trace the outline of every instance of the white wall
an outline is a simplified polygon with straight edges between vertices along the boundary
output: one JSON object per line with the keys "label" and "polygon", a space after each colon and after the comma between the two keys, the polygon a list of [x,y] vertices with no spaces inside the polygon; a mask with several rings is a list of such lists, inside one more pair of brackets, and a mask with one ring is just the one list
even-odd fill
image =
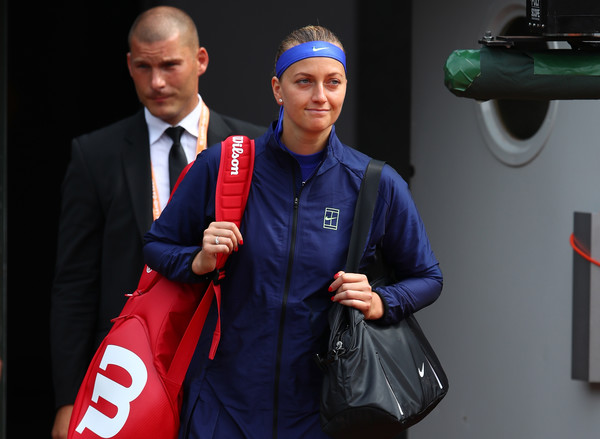
{"label": "white wall", "polygon": [[600,211],[600,101],[559,101],[556,120],[545,146],[534,160],[520,168],[504,165],[490,153],[477,118],[477,102],[452,95],[443,84],[443,64],[454,49],[479,49],[478,39],[494,25],[494,19],[507,6],[525,7],[525,1],[413,1],[412,159],[416,172],[411,186],[445,276],[445,288],[439,300],[417,316],[445,366],[451,386],[448,396],[431,415],[410,431],[410,439],[497,439],[600,438],[600,386],[571,380],[572,251],[569,243],[574,211]]}

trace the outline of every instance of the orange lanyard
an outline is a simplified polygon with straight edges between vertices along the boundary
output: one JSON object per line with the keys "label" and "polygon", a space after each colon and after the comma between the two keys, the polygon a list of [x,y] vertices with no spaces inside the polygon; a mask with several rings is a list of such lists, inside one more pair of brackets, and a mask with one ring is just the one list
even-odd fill
{"label": "orange lanyard", "polygon": [[[207,131],[209,120],[209,109],[202,100],[201,104],[201,108],[199,120],[199,125],[197,142],[196,155],[207,148]],[[161,214],[160,203],[156,182],[153,170],[152,171],[152,199],[153,219],[156,220]]]}

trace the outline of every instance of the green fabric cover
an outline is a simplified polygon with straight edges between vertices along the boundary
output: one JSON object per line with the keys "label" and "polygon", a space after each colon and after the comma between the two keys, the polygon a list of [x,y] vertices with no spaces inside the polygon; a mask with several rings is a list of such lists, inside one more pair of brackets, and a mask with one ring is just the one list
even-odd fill
{"label": "green fabric cover", "polygon": [[451,54],[446,63],[445,68],[445,81],[448,88],[460,92],[465,92],[473,82],[481,74],[480,65],[480,54],[479,50],[456,50]]}
{"label": "green fabric cover", "polygon": [[478,50],[456,50],[448,58],[444,67],[446,87],[456,96],[485,101],[490,99],[547,100],[600,99],[600,52],[551,49],[540,51],[522,51],[514,48],[484,47]]}

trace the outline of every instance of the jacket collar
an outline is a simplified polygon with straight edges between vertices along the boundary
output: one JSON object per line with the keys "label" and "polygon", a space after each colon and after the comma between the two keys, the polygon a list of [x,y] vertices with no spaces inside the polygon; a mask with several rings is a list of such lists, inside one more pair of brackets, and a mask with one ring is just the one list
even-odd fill
{"label": "jacket collar", "polygon": [[234,134],[231,129],[227,124],[223,117],[218,113],[210,109],[210,115],[209,124],[207,132],[207,147],[220,142],[230,136]]}
{"label": "jacket collar", "polygon": [[[320,175],[339,163],[341,161],[343,154],[344,146],[338,138],[335,131],[335,124],[331,131],[323,160],[318,170],[316,175]],[[292,155],[280,145],[275,133],[277,121],[274,121],[269,127],[266,135],[268,136],[267,147],[279,151],[289,157]]]}

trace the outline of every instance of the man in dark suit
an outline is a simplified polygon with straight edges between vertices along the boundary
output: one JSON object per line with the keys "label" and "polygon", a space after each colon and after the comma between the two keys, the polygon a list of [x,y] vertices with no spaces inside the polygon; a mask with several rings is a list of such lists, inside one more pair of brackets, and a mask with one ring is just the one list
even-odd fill
{"label": "man in dark suit", "polygon": [[[193,160],[199,151],[236,133],[256,137],[264,132],[262,127],[221,115],[207,108],[198,92],[198,78],[207,70],[208,52],[199,45],[197,31],[192,19],[181,10],[170,7],[155,7],[141,14],[133,24],[129,36],[128,67],[138,95],[145,108],[136,114],[107,127],[73,140],[71,160],[64,178],[57,258],[51,308],[51,341],[53,376],[57,410],[52,435],[54,439],[66,438],[68,425],[76,395],[95,350],[110,328],[112,318],[118,316],[126,300],[125,294],[135,291],[143,265],[142,248],[144,234],[167,202],[170,192],[170,179],[176,177],[179,171],[170,170],[171,144],[180,143],[186,162]],[[173,139],[166,128],[183,126],[180,142]]]}

